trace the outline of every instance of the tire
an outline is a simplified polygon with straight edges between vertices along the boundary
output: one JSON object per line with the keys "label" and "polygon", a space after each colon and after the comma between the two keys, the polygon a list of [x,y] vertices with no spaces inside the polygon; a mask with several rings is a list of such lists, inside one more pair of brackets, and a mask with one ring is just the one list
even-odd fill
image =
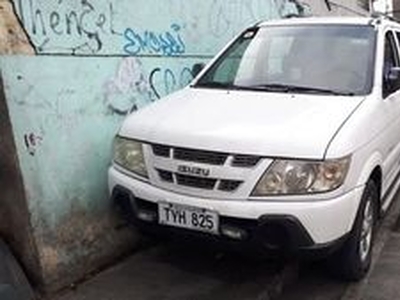
{"label": "tire", "polygon": [[355,222],[349,237],[341,248],[335,253],[331,257],[328,262],[329,266],[336,276],[343,280],[350,281],[357,281],[362,279],[370,269],[377,217],[378,207],[378,188],[373,180],[368,181],[364,190]]}

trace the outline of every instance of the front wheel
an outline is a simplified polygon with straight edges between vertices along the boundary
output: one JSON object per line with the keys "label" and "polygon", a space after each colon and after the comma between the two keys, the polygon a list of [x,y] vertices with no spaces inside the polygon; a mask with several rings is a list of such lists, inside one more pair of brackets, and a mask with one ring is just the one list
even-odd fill
{"label": "front wheel", "polygon": [[371,265],[372,251],[374,240],[375,228],[377,217],[378,190],[374,181],[370,180],[367,184],[363,193],[358,213],[352,230],[348,239],[339,251],[333,254],[330,260],[330,268],[341,278],[350,281],[356,281],[362,279],[368,271]]}

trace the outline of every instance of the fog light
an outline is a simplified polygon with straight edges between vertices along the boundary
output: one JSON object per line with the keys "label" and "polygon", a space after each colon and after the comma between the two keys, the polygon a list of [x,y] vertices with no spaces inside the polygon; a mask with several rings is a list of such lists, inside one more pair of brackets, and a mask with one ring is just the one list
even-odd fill
{"label": "fog light", "polygon": [[138,211],[137,216],[137,218],[143,221],[148,222],[155,222],[157,218],[157,216],[155,212],[140,210],[142,211]]}
{"label": "fog light", "polygon": [[221,233],[226,236],[232,239],[240,240],[244,240],[247,236],[247,232],[246,231],[239,228],[234,227],[230,226],[221,226]]}

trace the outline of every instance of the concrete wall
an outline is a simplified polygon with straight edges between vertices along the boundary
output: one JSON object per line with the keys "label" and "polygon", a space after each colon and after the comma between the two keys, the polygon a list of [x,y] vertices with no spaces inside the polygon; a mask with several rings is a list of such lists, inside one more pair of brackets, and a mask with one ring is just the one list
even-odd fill
{"label": "concrete wall", "polygon": [[[116,230],[119,220],[111,210],[107,190],[107,168],[111,159],[111,147],[112,139],[124,117],[129,111],[138,109],[189,83],[192,78],[191,67],[195,62],[206,62],[229,40],[244,27],[260,20],[279,18],[286,14],[296,12],[296,5],[288,0],[100,0],[70,0],[58,1],[36,0],[16,0],[12,2],[0,0],[0,12],[10,21],[0,26],[5,34],[0,37],[0,54],[36,54],[35,56],[5,55],[0,58],[0,64],[6,98],[2,99],[3,111],[0,116],[9,129],[6,152],[12,153],[12,173],[16,174],[18,186],[8,185],[6,189],[18,194],[0,192],[0,212],[17,221],[18,213],[9,209],[13,200],[21,198],[21,207],[25,212],[24,217],[10,229],[3,224],[3,232],[13,232],[18,237],[12,246],[19,249],[22,259],[38,285],[48,290],[54,290],[81,278],[88,273],[135,247],[135,235],[129,230]],[[324,1],[309,1],[309,9],[315,8],[318,13],[348,14],[349,10],[333,8],[330,12]],[[33,252],[28,255],[25,250],[31,247]],[[0,149],[5,142],[1,140]]]}
{"label": "concrete wall", "polygon": [[24,264],[32,279],[38,281],[40,280],[40,273],[33,270],[40,270],[40,267],[36,245],[34,241],[26,199],[21,172],[20,172],[18,159],[16,152],[10,120],[3,89],[3,83],[0,76],[0,172],[0,237],[5,239],[14,246],[14,250],[19,257],[23,259]]}
{"label": "concrete wall", "polygon": [[311,11],[312,15],[317,16],[364,16],[369,15],[368,9],[369,7],[369,0],[319,0],[305,0],[300,2]]}

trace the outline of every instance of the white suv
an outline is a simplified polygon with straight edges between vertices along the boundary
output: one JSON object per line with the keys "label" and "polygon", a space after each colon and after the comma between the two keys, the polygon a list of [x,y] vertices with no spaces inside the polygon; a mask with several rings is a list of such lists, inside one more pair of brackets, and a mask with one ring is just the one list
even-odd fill
{"label": "white suv", "polygon": [[223,50],[196,78],[191,85],[138,112],[131,114],[124,122],[115,140],[113,163],[109,170],[109,187],[113,198],[144,229],[190,234],[249,245],[259,243],[270,250],[329,250],[335,266],[344,278],[354,280],[362,278],[369,269],[376,222],[388,208],[399,185],[400,155],[400,65],[399,53],[400,25],[381,18],[300,18],[261,23],[244,31]]}

